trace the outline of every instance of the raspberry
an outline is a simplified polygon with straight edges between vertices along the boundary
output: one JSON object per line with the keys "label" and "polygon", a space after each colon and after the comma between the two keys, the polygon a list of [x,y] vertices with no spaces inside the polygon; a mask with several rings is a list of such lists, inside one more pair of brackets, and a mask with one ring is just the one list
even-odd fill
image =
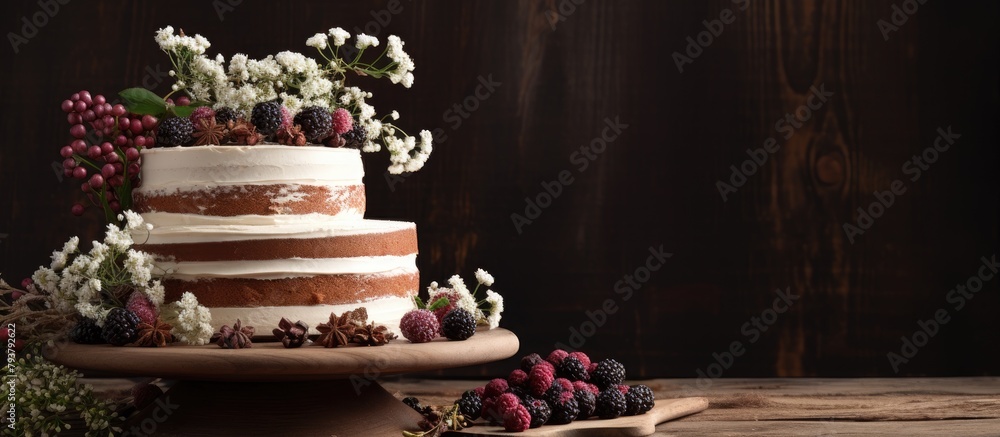
{"label": "raspberry", "polygon": [[551,352],[545,360],[549,362],[555,366],[558,366],[562,361],[562,360],[568,356],[568,352],[560,349],[556,349]]}
{"label": "raspberry", "polygon": [[589,379],[589,376],[586,370],[586,366],[583,365],[578,358],[572,356],[568,356],[561,361],[557,366],[557,371],[558,375],[573,381],[585,381]]}
{"label": "raspberry", "polygon": [[592,362],[588,367],[587,365],[587,371],[589,375],[593,375],[593,374],[597,367],[597,363],[596,362]]}
{"label": "raspberry", "polygon": [[158,145],[167,146],[183,146],[189,144],[192,140],[192,135],[194,131],[194,126],[188,118],[175,117],[165,119],[160,121],[156,134],[156,141]]}
{"label": "raspberry", "polygon": [[501,378],[495,378],[490,381],[486,386],[483,396],[484,399],[497,397],[508,391],[509,386],[506,380]]}
{"label": "raspberry", "polygon": [[497,412],[496,403],[498,396],[493,398],[484,398],[482,402],[481,417],[486,420],[491,424],[499,424],[502,420],[502,416]]}
{"label": "raspberry", "polygon": [[474,389],[473,390],[480,398],[484,398],[485,388],[485,386],[481,387],[477,387]]}
{"label": "raspberry", "polygon": [[551,418],[552,410],[548,403],[542,400],[532,398],[522,403],[522,404],[531,416],[530,428],[536,428],[541,426],[547,422]]}
{"label": "raspberry", "polygon": [[570,423],[578,417],[579,413],[579,407],[575,398],[572,394],[566,393],[569,396],[565,396],[560,400],[562,401],[552,405],[552,414],[548,423],[553,424],[566,424]]}
{"label": "raspberry", "polygon": [[545,368],[547,372],[553,375],[557,374],[555,367],[550,363],[546,361],[542,361],[538,363],[537,362],[536,367],[540,367]]}
{"label": "raspberry", "polygon": [[554,378],[551,372],[549,372],[544,366],[534,366],[528,374],[528,385],[533,396],[543,396],[553,383]]}
{"label": "raspberry", "polygon": [[218,109],[215,113],[215,119],[218,124],[224,125],[230,121],[235,121],[239,118],[239,114],[233,109],[228,107],[223,107]]}
{"label": "raspberry", "polygon": [[194,109],[194,110],[188,118],[192,123],[193,125],[197,126],[200,120],[204,119],[215,118],[216,114],[214,110],[210,107],[206,106],[202,106]]}
{"label": "raspberry", "polygon": [[443,333],[447,339],[461,341],[469,338],[476,333],[476,321],[474,316],[466,310],[460,309],[453,309],[444,316],[441,326]]}
{"label": "raspberry", "polygon": [[624,384],[620,384],[616,387],[623,395],[627,395],[627,394],[629,390],[629,386]]}
{"label": "raspberry", "polygon": [[603,419],[612,419],[621,416],[626,410],[626,401],[625,396],[618,390],[613,388],[602,391],[597,397],[594,414]]}
{"label": "raspberry", "polygon": [[276,101],[257,103],[253,108],[250,121],[262,135],[267,136],[273,135],[283,124],[282,105]]}
{"label": "raspberry", "polygon": [[288,128],[294,125],[294,121],[293,116],[288,108],[282,105],[280,106],[281,120],[281,124],[278,128]]}
{"label": "raspberry", "polygon": [[654,405],[654,395],[651,389],[645,385],[639,384],[631,387],[625,396],[626,402],[626,406],[625,415],[634,415],[643,414],[651,410]]}
{"label": "raspberry", "polygon": [[[448,303],[436,309],[432,310],[440,322],[442,323],[445,316],[452,310],[456,308],[455,305],[459,300],[459,296],[457,292],[451,291],[437,294],[433,297],[435,302],[442,298],[447,298]],[[429,302],[431,306],[434,302]]]}
{"label": "raspberry", "polygon": [[504,416],[503,424],[505,431],[512,432],[522,432],[530,428],[531,420],[531,416],[523,405],[517,405],[517,407],[508,412]]}
{"label": "raspberry", "polygon": [[567,392],[571,394],[573,391],[573,386],[571,382],[564,378],[556,378],[553,382],[549,389],[546,392],[544,399],[551,404],[557,403],[563,394]]}
{"label": "raspberry", "polygon": [[530,372],[533,367],[537,364],[544,360],[537,353],[533,353],[522,357],[521,362],[520,361],[521,370],[525,372]]}
{"label": "raspberry", "polygon": [[576,419],[586,419],[593,415],[596,407],[596,395],[588,390],[574,391],[574,397],[578,403],[579,413]]}
{"label": "raspberry", "polygon": [[589,368],[591,364],[591,360],[585,353],[577,351],[578,352],[571,352],[568,356],[573,357],[580,361],[583,365],[585,369]]}
{"label": "raspberry", "polygon": [[495,405],[496,410],[500,415],[505,416],[512,410],[520,406],[520,400],[514,393],[504,393],[497,398]]}
{"label": "raspberry", "polygon": [[151,301],[142,292],[133,292],[130,296],[126,304],[126,309],[137,315],[142,322],[153,325],[158,317],[158,311]]}
{"label": "raspberry", "polygon": [[138,337],[137,325],[142,321],[134,313],[122,308],[113,308],[106,317],[102,332],[102,337],[106,342],[115,346],[122,346],[126,344],[134,342]]}
{"label": "raspberry", "polygon": [[294,124],[299,124],[308,141],[316,143],[321,139],[327,137],[331,131],[332,127],[330,116],[328,109],[317,106],[311,106],[300,111],[294,118]]}
{"label": "raspberry", "polygon": [[80,344],[103,344],[105,341],[102,336],[102,328],[97,326],[95,320],[88,318],[83,318],[75,325],[69,333],[69,338],[74,342]]}
{"label": "raspberry", "polygon": [[336,108],[331,115],[332,128],[333,132],[343,135],[351,131],[354,126],[353,119],[350,113],[345,108]]}
{"label": "raspberry", "polygon": [[614,359],[608,359],[598,362],[594,371],[590,373],[591,380],[596,386],[602,390],[616,386],[624,381],[625,377],[625,369],[623,365]]}
{"label": "raspberry", "polygon": [[516,369],[511,372],[507,379],[509,386],[522,386],[526,384],[528,380],[528,376],[526,372],[520,369]]}
{"label": "raspberry", "polygon": [[589,391],[595,395],[599,394],[599,389],[593,384],[582,381],[573,381],[574,391],[583,391],[581,390]]}
{"label": "raspberry", "polygon": [[418,309],[407,312],[400,321],[400,330],[404,337],[414,343],[419,343],[428,342],[434,339],[437,335],[439,328],[438,321],[430,311],[422,309]]}
{"label": "raspberry", "polygon": [[476,420],[481,416],[483,405],[481,397],[473,390],[469,390],[462,394],[462,398],[456,401],[463,416],[464,416],[470,420]]}

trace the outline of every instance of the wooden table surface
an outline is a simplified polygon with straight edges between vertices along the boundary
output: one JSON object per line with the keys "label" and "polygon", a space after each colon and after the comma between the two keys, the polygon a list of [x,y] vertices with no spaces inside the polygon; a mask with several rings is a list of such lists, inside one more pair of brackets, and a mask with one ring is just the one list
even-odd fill
{"label": "wooden table surface", "polygon": [[[691,396],[704,396],[710,400],[709,410],[659,425],[656,435],[671,436],[758,436],[897,435],[918,436],[933,435],[1000,436],[1000,377],[977,377],[973,378],[921,378],[765,379],[716,379],[699,391],[692,379],[661,379],[641,381],[654,389],[657,399]],[[398,397],[413,395],[428,403],[446,403],[455,399],[466,389],[481,385],[484,381],[426,380],[405,379],[386,379],[382,385]]]}

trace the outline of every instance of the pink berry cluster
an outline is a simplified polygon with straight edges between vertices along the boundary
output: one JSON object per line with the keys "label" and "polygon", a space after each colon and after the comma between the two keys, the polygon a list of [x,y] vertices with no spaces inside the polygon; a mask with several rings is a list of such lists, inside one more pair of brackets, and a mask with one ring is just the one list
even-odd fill
{"label": "pink berry cluster", "polygon": [[[63,174],[82,181],[80,187],[92,204],[101,206],[110,222],[115,222],[116,214],[131,207],[131,189],[139,184],[140,150],[155,146],[154,132],[158,122],[154,116],[129,113],[124,105],[111,103],[102,95],[93,95],[88,91],[84,90],[73,94],[60,105],[66,114],[72,140],[60,150],[63,160]],[[76,203],[71,210],[74,215],[82,215],[85,209],[84,203]]]}

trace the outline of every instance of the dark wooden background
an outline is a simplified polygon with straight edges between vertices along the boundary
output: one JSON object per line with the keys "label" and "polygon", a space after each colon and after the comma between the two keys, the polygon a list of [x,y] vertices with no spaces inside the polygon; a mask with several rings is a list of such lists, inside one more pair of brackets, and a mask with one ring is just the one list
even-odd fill
{"label": "dark wooden background", "polygon": [[[998,252],[997,102],[998,7],[995,2],[927,2],[885,41],[876,22],[892,17],[894,1],[752,1],[744,12],[729,1],[425,1],[400,0],[398,13],[387,13],[388,1],[272,2],[218,0],[193,2],[74,1],[66,4],[16,52],[9,44],[1,48],[0,94],[3,143],[0,154],[0,270],[9,282],[20,282],[71,234],[97,238],[101,217],[72,218],[68,209],[80,194],[74,181],[60,181],[50,167],[69,138],[59,102],[81,88],[110,95],[141,83],[148,70],[169,70],[169,59],[154,45],[153,32],[168,24],[211,39],[210,53],[264,55],[288,49],[311,53],[304,39],[332,27],[361,28],[381,15],[377,36],[400,35],[417,64],[415,86],[409,90],[367,81],[382,112],[399,109],[405,129],[440,128],[447,134],[422,172],[390,183],[383,176],[386,155],[366,157],[369,217],[411,220],[419,224],[422,283],[485,267],[507,299],[503,325],[519,334],[523,353],[549,351],[609,298],[619,307],[581,348],[597,357],[619,357],[635,376],[698,376],[737,340],[746,348],[722,376],[996,375],[1000,369],[999,279],[990,280],[969,305],[957,312],[945,299],[948,291],[977,272],[981,258]],[[909,189],[852,245],[840,227],[899,178]],[[715,185],[770,136],[782,147],[725,203]],[[735,20],[680,74],[670,58],[724,9],[734,9]],[[896,373],[886,358],[940,308],[948,309],[952,319]],[[901,170],[903,163],[933,144],[937,128],[949,126],[962,137],[914,183]],[[564,170],[575,180],[520,234],[510,218]],[[615,283],[645,263],[649,248],[661,246],[673,256],[627,301],[614,292]],[[771,306],[777,287],[802,297],[754,342],[740,328]],[[806,102],[812,86],[822,86],[834,95],[786,140],[773,124]],[[629,125],[583,172],[570,155],[599,135],[608,117]],[[16,34],[42,8],[35,0],[2,2],[2,30]],[[481,76],[502,84],[459,124],[447,111],[473,94]],[[448,375],[506,373],[512,361],[485,367],[450,371]],[[549,19],[561,6],[566,15],[552,27]],[[154,90],[165,94],[171,82],[163,81]]]}

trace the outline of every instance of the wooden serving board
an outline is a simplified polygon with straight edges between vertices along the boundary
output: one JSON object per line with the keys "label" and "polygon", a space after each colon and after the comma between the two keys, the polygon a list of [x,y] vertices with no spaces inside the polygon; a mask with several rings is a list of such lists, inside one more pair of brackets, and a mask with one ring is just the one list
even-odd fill
{"label": "wooden serving board", "polygon": [[615,436],[629,437],[648,436],[654,434],[656,425],[674,419],[700,412],[708,408],[707,398],[697,397],[689,398],[667,399],[656,399],[654,408],[644,415],[620,417],[615,419],[603,420],[593,418],[564,425],[546,425],[519,433],[506,432],[502,427],[479,425],[460,431],[446,432],[445,436],[519,436],[527,437],[592,436],[596,437]]}

